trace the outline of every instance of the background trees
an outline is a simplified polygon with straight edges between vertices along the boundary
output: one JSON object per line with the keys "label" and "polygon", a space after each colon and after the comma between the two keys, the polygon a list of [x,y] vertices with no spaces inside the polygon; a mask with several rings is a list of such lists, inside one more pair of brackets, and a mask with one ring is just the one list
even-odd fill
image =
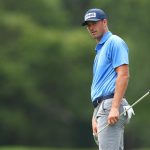
{"label": "background trees", "polygon": [[[81,1],[77,0],[25,0],[1,0],[0,3],[0,68],[0,99],[0,145],[26,145],[68,147],[90,147],[94,146],[91,131],[91,117],[93,109],[90,100],[90,89],[92,74],[92,66],[94,54],[95,41],[91,40],[86,30],[80,26],[83,18],[84,12],[91,7],[97,7],[102,8],[108,13],[109,21],[109,28],[113,33],[121,36],[127,43],[130,49],[130,72],[131,76],[128,90],[126,96],[131,104],[134,101],[147,91],[150,82],[149,75],[149,67],[150,63],[149,58],[149,24],[150,20],[148,16],[150,3],[148,0],[131,0],[114,1],[96,0],[85,0]],[[150,121],[148,117],[150,103],[148,99],[141,103],[135,108],[136,116],[127,128],[125,142],[128,148],[146,146],[150,146],[149,141],[150,129],[149,131]]]}

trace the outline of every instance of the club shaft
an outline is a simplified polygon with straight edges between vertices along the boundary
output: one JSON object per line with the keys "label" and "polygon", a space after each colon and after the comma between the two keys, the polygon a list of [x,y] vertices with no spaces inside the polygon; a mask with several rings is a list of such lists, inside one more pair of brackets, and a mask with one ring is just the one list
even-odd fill
{"label": "club shaft", "polygon": [[[137,104],[143,99],[150,94],[150,90],[146,93],[140,98],[136,101],[127,109],[120,114],[121,117],[124,113],[125,113],[131,108],[132,108]],[[109,126],[109,124],[106,124],[98,133],[98,134],[104,130],[105,128]]]}

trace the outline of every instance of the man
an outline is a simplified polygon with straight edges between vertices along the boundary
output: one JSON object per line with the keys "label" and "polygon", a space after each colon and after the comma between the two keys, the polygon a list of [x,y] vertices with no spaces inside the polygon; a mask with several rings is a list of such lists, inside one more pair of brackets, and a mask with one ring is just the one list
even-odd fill
{"label": "man", "polygon": [[[120,113],[124,111],[124,106],[128,106],[128,103],[124,97],[127,88],[129,77],[129,68],[128,63],[129,65],[128,54],[128,48],[125,42],[119,37],[111,33],[108,28],[107,16],[103,10],[94,8],[87,11],[84,18],[83,26],[86,26],[90,34],[97,42],[96,49],[95,47],[96,54],[93,67],[93,80],[91,88],[91,97],[94,108],[94,111],[92,119],[92,125],[93,135],[97,135],[99,146],[99,150],[123,150],[124,148],[123,140],[124,126],[127,121],[127,114],[120,117]],[[107,123],[109,126],[100,132],[99,132]]]}

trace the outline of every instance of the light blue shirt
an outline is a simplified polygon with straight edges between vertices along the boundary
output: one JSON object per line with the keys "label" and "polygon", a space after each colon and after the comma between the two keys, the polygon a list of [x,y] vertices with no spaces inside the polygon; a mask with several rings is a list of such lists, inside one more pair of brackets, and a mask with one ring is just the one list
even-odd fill
{"label": "light blue shirt", "polygon": [[93,79],[91,89],[91,98],[93,102],[97,97],[104,96],[114,93],[115,89],[115,84],[117,76],[117,74],[115,70],[115,68],[120,66],[124,64],[129,64],[128,55],[128,48],[125,42],[119,37],[115,35],[113,35],[109,30],[108,32],[104,34],[100,41],[96,46],[95,51],[96,49],[96,54],[93,67]]}

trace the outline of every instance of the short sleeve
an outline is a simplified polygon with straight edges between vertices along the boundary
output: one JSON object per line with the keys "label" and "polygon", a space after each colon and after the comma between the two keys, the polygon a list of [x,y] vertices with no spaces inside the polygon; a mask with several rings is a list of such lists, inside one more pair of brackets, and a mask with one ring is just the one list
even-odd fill
{"label": "short sleeve", "polygon": [[111,49],[109,50],[111,50],[110,54],[111,52],[111,57],[113,69],[114,68],[118,67],[124,64],[129,64],[128,51],[128,47],[126,43],[120,38],[116,36],[116,37],[112,39],[111,44]]}

